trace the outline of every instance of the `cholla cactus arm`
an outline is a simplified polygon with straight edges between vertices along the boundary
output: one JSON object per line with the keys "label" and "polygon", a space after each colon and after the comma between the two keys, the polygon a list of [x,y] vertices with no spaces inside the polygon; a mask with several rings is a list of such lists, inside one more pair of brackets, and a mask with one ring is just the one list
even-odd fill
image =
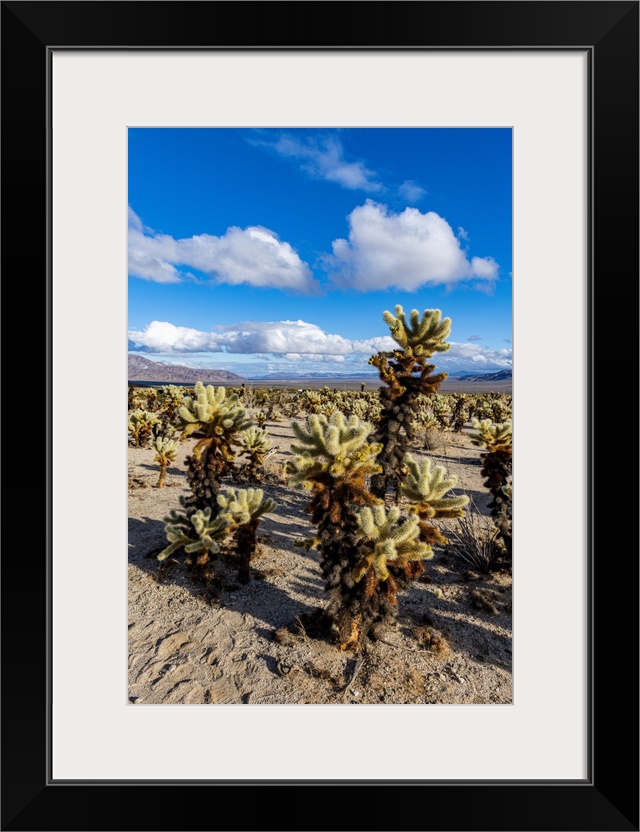
{"label": "cholla cactus arm", "polygon": [[267,430],[252,426],[241,432],[240,440],[242,444],[247,451],[259,451],[265,454],[271,449],[272,444],[268,436]]}
{"label": "cholla cactus arm", "polygon": [[361,508],[357,518],[358,524],[356,540],[360,541],[360,559],[354,570],[354,578],[356,582],[360,581],[370,567],[381,582],[389,578],[389,567],[392,563],[402,567],[411,561],[421,561],[433,557],[433,551],[429,545],[420,541],[420,530],[418,516],[413,516],[405,520],[400,520],[400,511],[396,506],[388,510],[382,505]]}
{"label": "cholla cactus arm", "polygon": [[255,522],[263,515],[274,510],[277,504],[275,500],[265,496],[263,490],[253,488],[237,490],[230,488],[218,496],[218,504],[221,510],[221,515],[225,517],[231,529],[238,526]]}
{"label": "cholla cactus arm", "polygon": [[157,436],[152,444],[152,447],[157,453],[153,461],[161,463],[165,460],[171,462],[176,460],[179,447],[179,442],[168,437],[164,436]]}
{"label": "cholla cactus arm", "polygon": [[421,318],[418,309],[411,310],[408,323],[402,306],[398,304],[395,308],[395,316],[389,311],[383,312],[383,318],[390,328],[391,335],[404,351],[416,355],[430,356],[435,352],[445,352],[451,347],[443,340],[450,335],[451,327],[451,318],[442,319],[441,309],[425,309]]}
{"label": "cholla cactus arm", "polygon": [[467,495],[453,496],[444,496],[458,483],[458,477],[451,475],[447,476],[446,469],[442,466],[432,466],[431,460],[427,458],[418,463],[409,453],[404,456],[404,463],[407,473],[405,480],[401,484],[401,491],[409,500],[417,505],[416,513],[423,517],[453,517],[460,516],[464,507],[470,502]]}
{"label": "cholla cactus arm", "polygon": [[183,400],[183,405],[177,409],[177,414],[182,423],[183,435],[186,436],[198,430],[204,431],[208,439],[216,436],[223,437],[246,429],[251,426],[251,422],[246,418],[244,408],[240,405],[237,394],[232,394],[228,396],[225,388],[221,386],[215,388],[211,385],[206,386],[201,382],[197,382],[194,389],[195,397],[185,396]]}
{"label": "cholla cactus arm", "polygon": [[186,553],[203,552],[217,553],[220,549],[219,542],[226,536],[228,524],[227,519],[220,515],[212,517],[212,510],[208,508],[197,512],[188,517],[174,510],[165,519],[165,533],[170,545],[165,548],[157,557],[158,561],[163,561],[177,550],[183,548]]}
{"label": "cholla cactus arm", "polygon": [[347,419],[339,410],[329,417],[313,414],[308,419],[309,430],[307,431],[297,422],[293,422],[293,429],[300,442],[292,444],[292,450],[299,456],[287,464],[286,470],[294,484],[308,481],[325,470],[333,477],[340,477],[348,473],[350,469],[365,473],[373,473],[379,469],[375,458],[380,449],[380,445],[370,445],[366,441],[372,430],[372,426],[353,415]]}

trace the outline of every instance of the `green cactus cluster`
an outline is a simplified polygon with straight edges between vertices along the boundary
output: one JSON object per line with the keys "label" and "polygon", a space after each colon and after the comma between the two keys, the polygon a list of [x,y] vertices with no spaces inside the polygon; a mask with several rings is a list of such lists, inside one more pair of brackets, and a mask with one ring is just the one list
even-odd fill
{"label": "green cactus cluster", "polygon": [[434,465],[428,457],[418,462],[408,453],[404,459],[404,478],[400,486],[402,494],[411,502],[410,511],[419,518],[421,540],[430,546],[436,543],[444,544],[448,541],[443,535],[430,521],[434,519],[448,519],[462,517],[463,509],[470,503],[467,495],[450,495],[449,492],[457,485],[458,477],[448,474],[443,466]]}
{"label": "green cactus cluster", "polygon": [[165,527],[165,532],[169,545],[156,557],[160,563],[182,548],[187,555],[196,555],[198,564],[203,566],[209,559],[209,554],[217,554],[220,550],[220,545],[226,536],[229,523],[225,516],[214,512],[211,506],[188,515],[173,509],[168,517],[164,517]]}
{"label": "green cactus cluster", "polygon": [[160,424],[159,418],[153,413],[149,411],[138,408],[129,413],[128,424],[128,429],[132,443],[139,447],[146,447],[153,433],[155,427]]}

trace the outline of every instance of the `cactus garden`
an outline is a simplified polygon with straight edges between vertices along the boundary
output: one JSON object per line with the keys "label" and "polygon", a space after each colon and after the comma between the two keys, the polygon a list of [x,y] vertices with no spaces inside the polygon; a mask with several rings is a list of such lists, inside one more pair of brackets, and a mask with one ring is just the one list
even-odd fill
{"label": "cactus garden", "polygon": [[[327,385],[310,388],[206,385],[129,388],[129,482],[132,612],[130,686],[134,702],[243,703],[470,703],[511,701],[511,420],[511,396],[506,393],[447,393],[438,389],[446,377],[430,362],[432,354],[446,351],[449,322],[438,310],[412,310],[408,317],[398,305],[384,316],[399,349],[371,355],[381,380],[334,390]],[[432,451],[425,444],[425,430],[439,437]]]}

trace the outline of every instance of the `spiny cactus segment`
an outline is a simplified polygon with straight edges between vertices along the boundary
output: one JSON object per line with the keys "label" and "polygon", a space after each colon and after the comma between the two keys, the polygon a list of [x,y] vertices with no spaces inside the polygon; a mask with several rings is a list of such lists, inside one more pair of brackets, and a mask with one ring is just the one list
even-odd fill
{"label": "spiny cactus segment", "polygon": [[237,394],[227,395],[226,387],[220,386],[216,388],[211,385],[206,386],[201,382],[197,382],[194,391],[194,396],[184,396],[182,405],[176,410],[183,424],[183,435],[186,437],[199,431],[205,434],[204,438],[200,440],[194,448],[194,453],[198,453],[216,438],[226,438],[251,426],[251,422],[246,418],[244,408],[240,404]]}
{"label": "spiny cactus segment", "polygon": [[228,487],[225,492],[218,495],[218,504],[231,529],[235,527],[257,521],[261,516],[272,511],[277,505],[275,500],[265,496],[263,490],[253,488],[237,490]]}
{"label": "spiny cactus segment", "polygon": [[[422,561],[433,556],[432,548],[419,540],[420,532],[418,517],[414,515],[401,521],[399,508],[393,507],[388,510],[382,505],[376,505],[372,507],[365,507],[360,510],[357,517],[358,528],[356,534],[356,540],[360,542],[359,551],[360,559],[354,570],[354,578],[356,582],[362,580],[368,570],[372,570],[374,579],[378,581],[387,581],[391,575],[389,569],[391,565],[404,566],[411,561]],[[391,603],[395,603],[395,592]]]}
{"label": "spiny cactus segment", "polygon": [[411,501],[419,506],[420,515],[424,517],[456,517],[461,516],[463,508],[469,503],[469,499],[466,495],[454,496],[444,496],[458,483],[458,476],[448,475],[444,466],[432,465],[432,461],[428,458],[418,461],[413,458],[411,454],[406,454],[404,460],[405,467],[407,472],[404,480],[401,485],[401,492]]}
{"label": "spiny cactus segment", "polygon": [[420,356],[430,357],[435,352],[446,352],[451,346],[444,341],[451,333],[451,318],[442,318],[441,309],[425,309],[421,316],[417,309],[411,310],[408,322],[402,305],[395,305],[395,316],[389,311],[383,312],[383,318],[390,328],[391,335],[405,353]]}
{"label": "spiny cactus segment", "polygon": [[429,458],[417,462],[410,454],[406,454],[404,460],[404,479],[400,487],[402,492],[412,504],[409,509],[419,519],[420,539],[430,546],[437,544],[447,544],[447,538],[429,521],[433,519],[450,518],[460,518],[463,514],[463,509],[470,503],[467,495],[457,495],[445,496],[458,483],[458,477],[448,474],[443,466],[433,465]]}
{"label": "spiny cactus segment", "polygon": [[365,475],[378,472],[380,468],[376,461],[376,456],[382,447],[377,444],[369,444],[367,440],[372,430],[372,426],[353,415],[347,418],[343,413],[337,411],[328,418],[322,415],[312,414],[308,419],[308,429],[303,428],[298,422],[293,422],[293,429],[298,441],[291,446],[294,453],[298,455],[294,460],[288,462],[285,469],[290,476],[292,484],[311,483],[319,476],[324,474],[337,479],[344,477],[350,480],[356,479],[363,485]]}

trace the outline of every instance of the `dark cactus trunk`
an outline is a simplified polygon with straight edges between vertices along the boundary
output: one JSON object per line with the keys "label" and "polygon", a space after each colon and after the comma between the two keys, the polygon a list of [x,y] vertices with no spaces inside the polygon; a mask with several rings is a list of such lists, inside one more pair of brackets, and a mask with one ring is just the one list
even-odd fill
{"label": "dark cactus trunk", "polygon": [[235,539],[237,551],[239,557],[238,580],[243,584],[249,583],[250,579],[250,563],[255,553],[257,540],[257,528],[258,522],[257,520],[250,523],[240,526],[235,534]]}

